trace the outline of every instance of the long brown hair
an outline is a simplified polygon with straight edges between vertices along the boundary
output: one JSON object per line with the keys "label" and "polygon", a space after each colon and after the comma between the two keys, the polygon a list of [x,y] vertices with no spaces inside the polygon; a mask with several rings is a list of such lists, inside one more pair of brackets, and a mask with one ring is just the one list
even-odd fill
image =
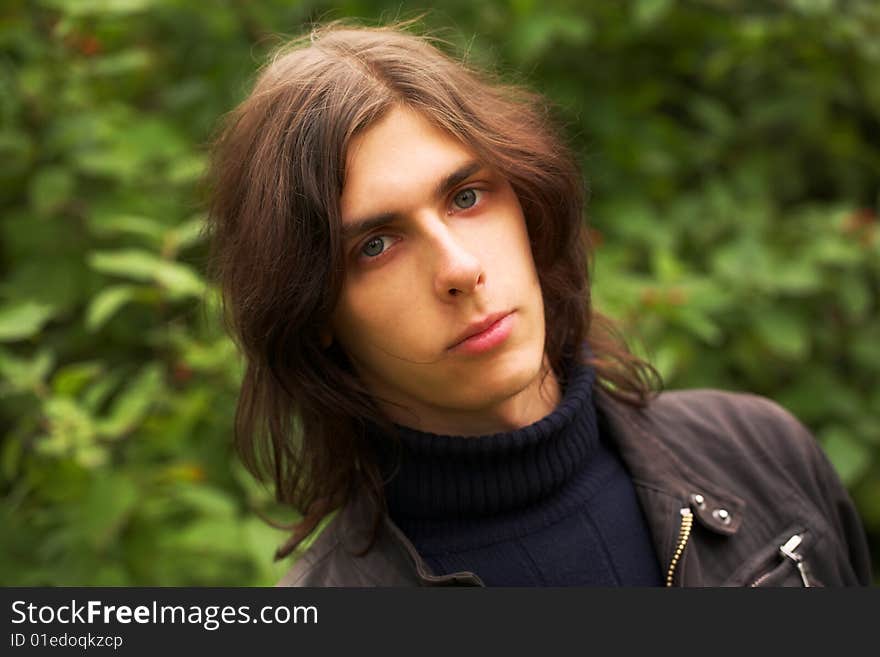
{"label": "long brown hair", "polygon": [[[257,478],[274,482],[276,499],[304,513],[290,540],[276,552],[276,559],[289,554],[327,512],[343,504],[360,484],[383,507],[382,481],[362,433],[366,421],[389,427],[338,344],[325,349],[320,339],[340,294],[345,275],[339,204],[345,177],[346,150],[353,137],[368,128],[395,105],[410,107],[470,148],[509,180],[523,208],[545,304],[547,357],[558,374],[566,358],[581,357],[584,341],[590,345],[587,361],[597,370],[597,384],[621,401],[643,406],[661,383],[656,370],[630,352],[612,322],[595,311],[591,305],[589,267],[590,245],[584,219],[585,192],[579,167],[554,126],[546,99],[517,86],[508,85],[444,54],[429,38],[411,34],[399,26],[369,29],[336,22],[320,28],[278,50],[260,74],[251,94],[231,113],[215,145],[210,174],[211,198],[209,217],[213,273],[222,290],[227,326],[245,356],[246,366],[236,413],[235,444],[242,461]],[[373,537],[382,519],[376,512]]]}

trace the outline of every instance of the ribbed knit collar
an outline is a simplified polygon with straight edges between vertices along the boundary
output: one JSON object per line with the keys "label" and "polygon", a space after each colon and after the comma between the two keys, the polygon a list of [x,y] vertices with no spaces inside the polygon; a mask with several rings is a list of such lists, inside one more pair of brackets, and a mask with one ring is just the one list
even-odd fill
{"label": "ribbed knit collar", "polygon": [[395,456],[391,441],[368,428],[368,434],[377,449],[378,461],[387,481],[385,489],[390,515],[396,518],[451,520],[481,517],[529,507],[557,491],[585,465],[591,453],[600,443],[592,392],[594,369],[581,363],[570,363],[567,368],[562,400],[552,412],[537,422],[513,431],[475,437],[440,435],[398,426],[401,442],[400,467],[393,475]]}

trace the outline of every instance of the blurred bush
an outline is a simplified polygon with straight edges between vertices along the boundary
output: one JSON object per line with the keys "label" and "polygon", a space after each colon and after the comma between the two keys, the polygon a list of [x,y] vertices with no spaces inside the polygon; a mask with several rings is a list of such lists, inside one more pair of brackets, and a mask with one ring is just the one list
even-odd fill
{"label": "blurred bush", "polygon": [[[279,34],[298,35],[309,20],[357,16],[373,21],[408,17],[427,6],[385,2],[186,2],[179,0],[6,1],[0,24],[0,201],[3,205],[0,299],[0,491],[0,582],[5,585],[267,585],[287,568],[270,560],[284,534],[262,522],[257,513],[292,519],[236,462],[229,446],[241,362],[217,322],[217,294],[205,283],[199,182],[216,122],[246,94],[255,71]],[[493,66],[550,96],[580,154],[592,196],[589,211],[597,253],[594,275],[597,304],[621,321],[673,388],[707,386],[756,392],[780,401],[813,430],[853,494],[869,532],[876,563],[880,564],[880,233],[880,5],[869,0],[710,1],[632,0],[609,2],[494,0],[477,4],[454,0],[424,19],[478,64]]]}

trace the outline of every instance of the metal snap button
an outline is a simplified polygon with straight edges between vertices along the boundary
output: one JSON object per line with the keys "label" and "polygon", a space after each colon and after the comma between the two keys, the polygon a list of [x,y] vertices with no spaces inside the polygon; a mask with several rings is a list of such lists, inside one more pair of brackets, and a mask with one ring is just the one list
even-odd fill
{"label": "metal snap button", "polygon": [[698,493],[693,493],[690,497],[692,503],[697,507],[701,509],[705,507],[705,500],[704,496]]}
{"label": "metal snap button", "polygon": [[721,508],[713,510],[712,514],[715,519],[726,525],[731,522],[731,517],[729,513],[726,509]]}

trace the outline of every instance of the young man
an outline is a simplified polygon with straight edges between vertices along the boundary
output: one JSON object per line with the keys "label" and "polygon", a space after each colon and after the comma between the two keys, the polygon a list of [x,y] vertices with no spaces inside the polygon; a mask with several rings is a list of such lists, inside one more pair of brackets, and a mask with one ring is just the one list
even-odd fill
{"label": "young man", "polygon": [[650,366],[634,357],[590,302],[581,174],[548,121],[542,98],[497,83],[446,57],[428,41],[394,29],[366,29],[331,25],[279,52],[225,127],[214,156],[211,226],[216,265],[231,328],[247,360],[236,420],[236,447],[254,474],[273,480],[278,498],[305,513],[279,557],[289,554],[328,512],[336,514],[280,584],[304,586],[499,585],[529,586],[594,585],[850,585],[870,583],[869,560],[863,529],[847,494],[811,435],[781,407],[755,396],[706,390],[657,394],[658,378]]}

